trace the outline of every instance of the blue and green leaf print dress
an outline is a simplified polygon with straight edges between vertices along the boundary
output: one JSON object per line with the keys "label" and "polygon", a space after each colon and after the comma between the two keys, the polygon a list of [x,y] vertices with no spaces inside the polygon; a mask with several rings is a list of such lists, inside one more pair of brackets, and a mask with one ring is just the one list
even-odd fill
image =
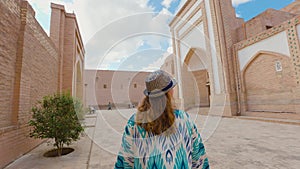
{"label": "blue and green leaf print dress", "polygon": [[147,132],[141,127],[135,124],[135,115],[132,116],[126,125],[122,140],[121,148],[115,165],[115,169],[128,169],[132,168],[139,169],[188,169],[192,168],[203,169],[209,169],[209,164],[201,137],[194,122],[191,121],[188,114],[182,111],[175,110],[176,122],[175,120],[176,128],[174,133],[167,136],[163,134],[155,136]]}

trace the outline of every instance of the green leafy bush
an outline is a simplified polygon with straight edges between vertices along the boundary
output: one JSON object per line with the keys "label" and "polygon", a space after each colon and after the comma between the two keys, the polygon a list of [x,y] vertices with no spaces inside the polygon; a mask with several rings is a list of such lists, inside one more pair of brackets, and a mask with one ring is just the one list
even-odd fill
{"label": "green leafy bush", "polygon": [[54,145],[57,149],[59,157],[60,156],[64,145],[70,145],[72,141],[78,140],[82,131],[83,133],[83,128],[79,121],[78,114],[81,119],[83,112],[83,107],[81,102],[77,99],[72,98],[69,94],[57,94],[43,97],[43,100],[39,101],[37,105],[32,108],[33,115],[31,120],[29,121],[29,125],[33,127],[33,129],[30,133],[30,137],[45,139],[46,138],[50,138],[54,139]]}

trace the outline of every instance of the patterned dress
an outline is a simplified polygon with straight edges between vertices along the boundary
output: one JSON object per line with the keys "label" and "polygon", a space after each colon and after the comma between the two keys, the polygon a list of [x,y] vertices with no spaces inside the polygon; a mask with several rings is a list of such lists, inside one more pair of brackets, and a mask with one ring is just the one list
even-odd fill
{"label": "patterned dress", "polygon": [[121,148],[115,164],[115,169],[123,168],[126,169],[132,168],[139,169],[188,169],[192,168],[203,169],[209,169],[209,164],[208,159],[206,156],[205,149],[200,135],[194,122],[190,119],[188,114],[179,110],[174,111],[176,118],[175,122],[176,126],[174,133],[167,136],[163,134],[155,136],[145,130],[141,127],[135,124],[135,114],[130,118],[125,128],[124,135],[123,133]]}

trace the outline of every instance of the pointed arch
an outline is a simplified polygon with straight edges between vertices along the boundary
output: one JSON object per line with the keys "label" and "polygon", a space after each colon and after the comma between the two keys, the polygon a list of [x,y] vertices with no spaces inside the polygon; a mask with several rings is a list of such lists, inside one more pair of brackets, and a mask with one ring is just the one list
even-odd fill
{"label": "pointed arch", "polygon": [[185,57],[184,60],[181,71],[182,71],[182,77],[183,93],[185,100],[185,108],[198,107],[209,107],[210,105],[210,93],[209,72],[209,63],[206,55],[204,50],[200,48],[190,48]]}
{"label": "pointed arch", "polygon": [[242,72],[242,75],[243,77],[244,73],[249,66],[259,55],[263,54],[267,54],[281,57],[288,57],[288,58],[290,57],[286,55],[281,53],[269,51],[259,50],[261,51],[259,51],[246,63],[241,72]]}
{"label": "pointed arch", "polygon": [[[245,101],[247,106],[246,111],[267,112],[294,112],[294,107],[291,105],[293,97],[292,90],[295,86],[292,66],[290,61],[290,57],[279,53],[268,51],[258,51],[245,66],[241,73],[241,77]],[[282,66],[282,70],[277,70],[275,66],[276,62],[280,62]]]}
{"label": "pointed arch", "polygon": [[189,65],[192,58],[195,58],[193,61],[195,61],[196,58],[196,62],[197,61],[197,59],[199,63],[200,61],[200,63],[202,67],[202,68],[207,69],[208,69],[209,65],[208,63],[208,59],[206,53],[203,49],[199,48],[190,48],[188,52],[185,57],[183,64]]}

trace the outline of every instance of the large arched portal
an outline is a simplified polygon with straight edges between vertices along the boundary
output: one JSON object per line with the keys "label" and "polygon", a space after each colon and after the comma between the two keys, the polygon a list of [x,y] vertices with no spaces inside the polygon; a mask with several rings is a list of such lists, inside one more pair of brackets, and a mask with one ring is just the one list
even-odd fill
{"label": "large arched portal", "polygon": [[184,61],[184,65],[182,67],[182,83],[183,89],[184,103],[185,109],[188,109],[194,107],[209,107],[210,105],[210,83],[209,78],[208,63],[205,52],[201,49],[192,48],[187,54]]}
{"label": "large arched portal", "polygon": [[[242,23],[242,19],[235,17],[235,11],[230,0],[226,0],[222,1],[218,0],[205,0],[201,1],[191,0],[186,2],[180,13],[179,12],[170,23],[170,29],[172,33],[172,40],[175,57],[175,66],[176,78],[179,79],[178,88],[178,95],[177,104],[179,104],[181,108],[186,109],[195,104],[195,93],[187,92],[185,91],[196,91],[185,86],[192,86],[189,82],[185,74],[196,74],[196,76],[191,76],[198,78],[195,83],[199,84],[199,105],[210,105],[209,113],[214,115],[225,116],[231,116],[239,113],[236,108],[238,108],[236,90],[238,87],[236,83],[235,60],[233,50],[234,43],[239,39],[232,34]],[[195,48],[200,54],[198,59],[193,60],[193,49],[190,48]],[[198,81],[200,80],[209,79],[206,83]],[[227,15],[222,15],[223,11],[227,11]],[[203,49],[203,55],[199,49]],[[210,91],[211,91],[211,96],[208,100]],[[222,24],[224,20],[227,24]],[[205,89],[212,89],[210,90],[203,90]]]}

